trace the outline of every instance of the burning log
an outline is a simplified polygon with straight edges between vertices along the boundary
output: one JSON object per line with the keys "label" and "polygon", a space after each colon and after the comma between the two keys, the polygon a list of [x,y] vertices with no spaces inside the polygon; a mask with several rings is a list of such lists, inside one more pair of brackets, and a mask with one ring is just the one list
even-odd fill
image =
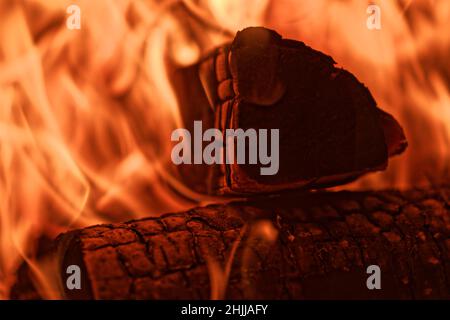
{"label": "burning log", "polygon": [[[425,190],[368,192],[326,192],[302,194],[292,193],[277,197],[266,197],[248,202],[240,202],[196,208],[184,213],[167,214],[159,218],[148,218],[119,224],[99,225],[62,234],[56,241],[60,269],[61,287],[67,299],[202,299],[211,297],[233,299],[359,299],[366,298],[399,299],[450,298],[450,216],[447,195],[450,189],[446,188]],[[82,290],[68,290],[66,286],[66,270],[69,265],[79,265],[82,271]],[[379,266],[381,271],[381,290],[367,288],[367,268],[372,265]],[[21,298],[21,286],[16,286],[12,297]]]}
{"label": "burning log", "polygon": [[[213,164],[181,164],[178,169],[186,183],[200,193],[219,194],[246,194],[265,193],[294,188],[316,188],[342,184],[353,180],[365,173],[386,169],[388,157],[401,153],[406,147],[406,140],[401,127],[393,117],[378,108],[368,89],[349,72],[336,66],[332,58],[297,41],[282,38],[277,32],[262,28],[247,28],[237,34],[232,43],[219,48],[194,66],[178,70],[172,77],[185,127],[194,133],[194,121],[202,121],[204,130],[214,128],[224,132],[228,129],[279,129],[279,171],[273,175],[261,175],[262,164],[229,163]],[[251,148],[247,147],[246,152],[247,157]]]}

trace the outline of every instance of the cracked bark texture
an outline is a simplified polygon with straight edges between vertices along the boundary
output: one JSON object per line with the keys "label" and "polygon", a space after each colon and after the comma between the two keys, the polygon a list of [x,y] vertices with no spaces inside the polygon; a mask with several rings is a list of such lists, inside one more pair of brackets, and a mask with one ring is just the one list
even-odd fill
{"label": "cracked bark texture", "polygon": [[[158,218],[149,218],[117,224],[95,226],[62,234],[57,240],[58,254],[61,258],[61,283],[65,285],[67,265],[77,264],[82,267],[83,281],[81,290],[65,290],[66,299],[207,299],[211,297],[210,272],[207,262],[213,260],[223,267],[232,258],[231,270],[223,298],[234,299],[448,299],[450,295],[450,222],[448,194],[450,187],[426,190],[367,192],[327,192],[303,194],[294,193],[278,197],[266,197],[252,201],[207,206],[180,213],[170,213]],[[381,290],[368,290],[366,267],[375,264],[381,267]],[[278,234],[276,240],[271,241],[274,231]],[[238,249],[231,255],[233,244]]]}

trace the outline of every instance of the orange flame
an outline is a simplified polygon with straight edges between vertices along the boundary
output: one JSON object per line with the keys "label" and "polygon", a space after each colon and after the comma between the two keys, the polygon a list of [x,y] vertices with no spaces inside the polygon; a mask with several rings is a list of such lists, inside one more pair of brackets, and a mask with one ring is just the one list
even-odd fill
{"label": "orange flame", "polygon": [[[407,154],[393,161],[387,172],[368,176],[353,184],[353,188],[406,187],[437,180],[447,174],[450,152],[450,94],[449,37],[450,4],[447,0],[374,1],[381,9],[382,30],[368,30],[366,8],[372,1],[348,0],[313,0],[309,1],[283,0],[223,0],[109,1],[30,0],[26,1],[3,1],[0,5],[0,297],[7,297],[17,265],[24,259],[31,265],[47,297],[56,297],[45,275],[52,272],[34,259],[34,242],[41,236],[53,237],[70,227],[130,219],[145,215],[185,209],[196,203],[211,200],[188,190],[167,167],[170,133],[174,128],[182,126],[177,104],[168,76],[170,68],[194,63],[206,51],[231,39],[236,31],[250,25],[263,25],[275,29],[285,37],[298,39],[333,56],[341,65],[350,70],[369,87],[380,106],[397,117],[405,128],[410,144]],[[66,7],[76,3],[81,9],[81,30],[66,29]]]}
{"label": "orange flame", "polygon": [[[268,18],[269,24],[285,36],[300,39],[310,45],[331,55],[338,63],[354,73],[371,91],[379,105],[397,118],[404,128],[410,145],[405,155],[392,160],[386,172],[370,175],[353,184],[353,188],[405,188],[422,184],[441,182],[448,178],[450,120],[448,116],[450,93],[450,71],[449,56],[450,36],[449,32],[450,2],[443,0],[398,0],[360,1],[356,0],[340,1],[321,0],[315,1],[302,1],[301,6],[297,1],[283,0],[273,4]],[[366,11],[369,4],[377,4],[381,11],[381,30],[369,30],[366,26],[368,15]]]}

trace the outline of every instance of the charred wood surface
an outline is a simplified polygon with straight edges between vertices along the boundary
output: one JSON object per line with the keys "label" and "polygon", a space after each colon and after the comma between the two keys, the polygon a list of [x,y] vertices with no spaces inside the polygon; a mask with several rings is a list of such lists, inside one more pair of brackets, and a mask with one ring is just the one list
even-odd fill
{"label": "charred wood surface", "polygon": [[[368,172],[386,169],[389,157],[403,152],[407,144],[402,128],[393,117],[380,109],[368,89],[351,73],[337,66],[331,57],[309,47],[302,42],[283,38],[273,30],[257,27],[238,32],[233,42],[219,48],[193,66],[177,70],[171,77],[180,108],[181,117],[186,127],[192,134],[194,121],[202,121],[204,130],[212,128],[219,129],[223,133],[228,129],[279,129],[279,170],[273,175],[261,175],[260,169],[268,166],[260,164],[228,164],[198,165],[184,164],[177,167],[184,181],[198,192],[213,194],[259,194],[297,188],[307,189],[347,183]],[[250,149],[247,145],[247,157]]]}
{"label": "charred wood surface", "polygon": [[[57,240],[57,254],[60,258],[61,284],[65,287],[67,265],[81,265],[83,274],[82,290],[65,290],[65,298],[126,299],[206,299],[212,296],[230,299],[372,299],[403,299],[450,298],[450,218],[448,197],[450,187],[436,190],[415,190],[404,192],[391,191],[359,193],[350,192],[297,194],[198,208],[186,212],[167,214],[159,218],[150,218],[118,224],[100,225],[63,234]],[[377,264],[381,269],[381,290],[368,290],[366,267]],[[230,258],[232,262],[227,282],[225,267]],[[20,298],[20,288],[16,286],[15,297]]]}

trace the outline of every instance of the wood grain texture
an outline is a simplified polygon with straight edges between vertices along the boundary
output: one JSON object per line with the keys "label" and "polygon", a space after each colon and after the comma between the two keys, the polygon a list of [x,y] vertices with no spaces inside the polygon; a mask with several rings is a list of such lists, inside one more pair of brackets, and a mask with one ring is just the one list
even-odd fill
{"label": "wood grain texture", "polygon": [[[274,31],[263,28],[248,28],[237,33],[233,42],[218,48],[195,65],[177,70],[171,77],[185,127],[192,133],[194,120],[203,121],[203,131],[214,127],[224,133],[228,129],[279,129],[279,170],[273,175],[261,175],[260,169],[268,165],[250,164],[178,165],[179,172],[188,185],[199,192],[213,194],[262,194],[297,188],[309,189],[344,184],[368,172],[386,169],[389,157],[403,152],[407,145],[403,130],[394,118],[380,109],[368,89],[350,72],[338,67],[331,57],[306,45],[302,42],[283,38]],[[247,146],[246,152],[247,156],[251,147]]]}
{"label": "wood grain texture", "polygon": [[[83,289],[79,291],[65,290],[66,298],[86,299],[207,299],[211,297],[210,272],[206,261],[214,260],[224,267],[234,244],[238,244],[234,255],[224,298],[233,299],[450,299],[450,220],[448,196],[450,188],[442,188],[434,190],[415,190],[404,192],[389,191],[360,193],[348,192],[285,195],[281,197],[266,197],[252,201],[209,206],[180,213],[171,213],[158,218],[150,218],[118,224],[95,226],[63,234],[57,240],[58,254],[61,258],[61,283],[65,281],[65,267],[71,264],[81,265],[84,273]],[[373,264],[379,265],[382,273],[382,290],[368,290],[366,286],[366,267]],[[278,235],[275,241],[268,241],[263,235],[274,229]],[[16,290],[16,298],[20,298],[20,290]]]}

